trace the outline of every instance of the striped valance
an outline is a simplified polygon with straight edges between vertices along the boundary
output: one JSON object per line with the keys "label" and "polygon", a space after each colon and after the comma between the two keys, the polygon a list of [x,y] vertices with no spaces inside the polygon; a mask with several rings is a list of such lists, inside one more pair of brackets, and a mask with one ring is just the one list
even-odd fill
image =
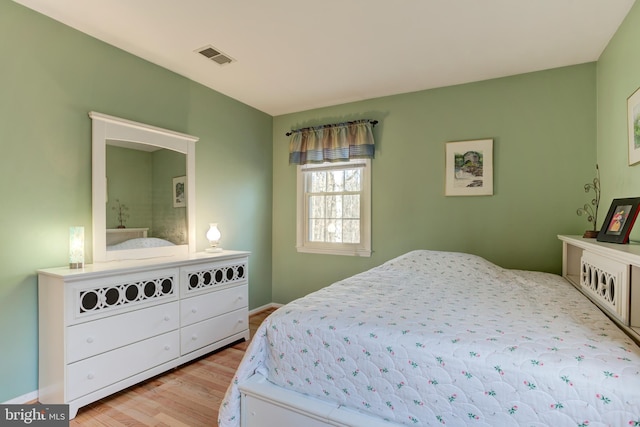
{"label": "striped valance", "polygon": [[312,127],[295,130],[286,135],[290,135],[289,154],[289,164],[303,165],[309,163],[339,162],[357,158],[374,158],[375,148],[372,128],[378,122],[371,120],[359,120],[355,121]]}

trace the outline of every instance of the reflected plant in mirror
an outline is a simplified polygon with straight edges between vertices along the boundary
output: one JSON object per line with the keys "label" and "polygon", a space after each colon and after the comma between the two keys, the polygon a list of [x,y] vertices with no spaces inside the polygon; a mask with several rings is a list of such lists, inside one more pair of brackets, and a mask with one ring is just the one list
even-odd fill
{"label": "reflected plant in mirror", "polygon": [[115,205],[111,209],[116,212],[116,216],[118,224],[116,228],[121,229],[127,228],[125,224],[128,217],[129,219],[129,215],[127,212],[129,209],[125,204],[121,203],[119,199],[115,199]]}

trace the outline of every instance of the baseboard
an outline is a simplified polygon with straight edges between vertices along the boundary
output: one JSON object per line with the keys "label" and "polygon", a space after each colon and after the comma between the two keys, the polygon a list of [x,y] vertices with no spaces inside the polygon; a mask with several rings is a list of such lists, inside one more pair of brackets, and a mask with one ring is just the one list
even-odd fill
{"label": "baseboard", "polygon": [[4,404],[23,404],[34,403],[37,401],[38,397],[38,391],[36,390],[34,391],[26,394],[15,398],[5,402],[2,403]]}
{"label": "baseboard", "polygon": [[249,315],[253,315],[268,309],[274,308],[278,308],[284,305],[282,304],[274,303],[271,303],[267,304],[249,311]]}

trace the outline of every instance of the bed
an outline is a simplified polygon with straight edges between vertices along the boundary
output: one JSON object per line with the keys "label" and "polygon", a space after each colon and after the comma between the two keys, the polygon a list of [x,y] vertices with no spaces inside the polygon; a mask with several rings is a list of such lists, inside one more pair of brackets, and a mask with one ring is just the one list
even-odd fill
{"label": "bed", "polygon": [[151,248],[155,248],[171,246],[176,246],[172,243],[164,239],[151,237],[141,237],[139,238],[133,238],[111,245],[107,246],[107,251],[120,250],[138,249]]}
{"label": "bed", "polygon": [[117,228],[115,229],[106,229],[106,243],[107,247],[121,243],[126,241],[130,239],[139,238],[147,238],[149,228]]}
{"label": "bed", "polygon": [[[640,426],[640,347],[587,298],[561,276],[545,273],[503,269],[475,255],[422,250],[409,252],[372,269],[336,283],[279,308],[264,321],[253,338],[219,409],[219,426],[277,425],[255,416],[254,409],[246,410],[244,398],[261,395],[274,408],[297,407],[285,401],[311,401],[310,407],[329,408],[316,411],[312,425],[583,426]],[[253,383],[267,387],[262,393],[252,394]]]}

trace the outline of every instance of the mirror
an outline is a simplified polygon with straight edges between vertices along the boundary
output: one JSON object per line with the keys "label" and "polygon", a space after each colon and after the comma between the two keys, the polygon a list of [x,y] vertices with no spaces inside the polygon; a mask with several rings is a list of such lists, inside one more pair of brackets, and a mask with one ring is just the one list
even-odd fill
{"label": "mirror", "polygon": [[188,135],[90,111],[92,122],[93,254],[94,262],[130,259],[139,259],[163,256],[184,255],[195,251],[195,143],[199,138]]}

